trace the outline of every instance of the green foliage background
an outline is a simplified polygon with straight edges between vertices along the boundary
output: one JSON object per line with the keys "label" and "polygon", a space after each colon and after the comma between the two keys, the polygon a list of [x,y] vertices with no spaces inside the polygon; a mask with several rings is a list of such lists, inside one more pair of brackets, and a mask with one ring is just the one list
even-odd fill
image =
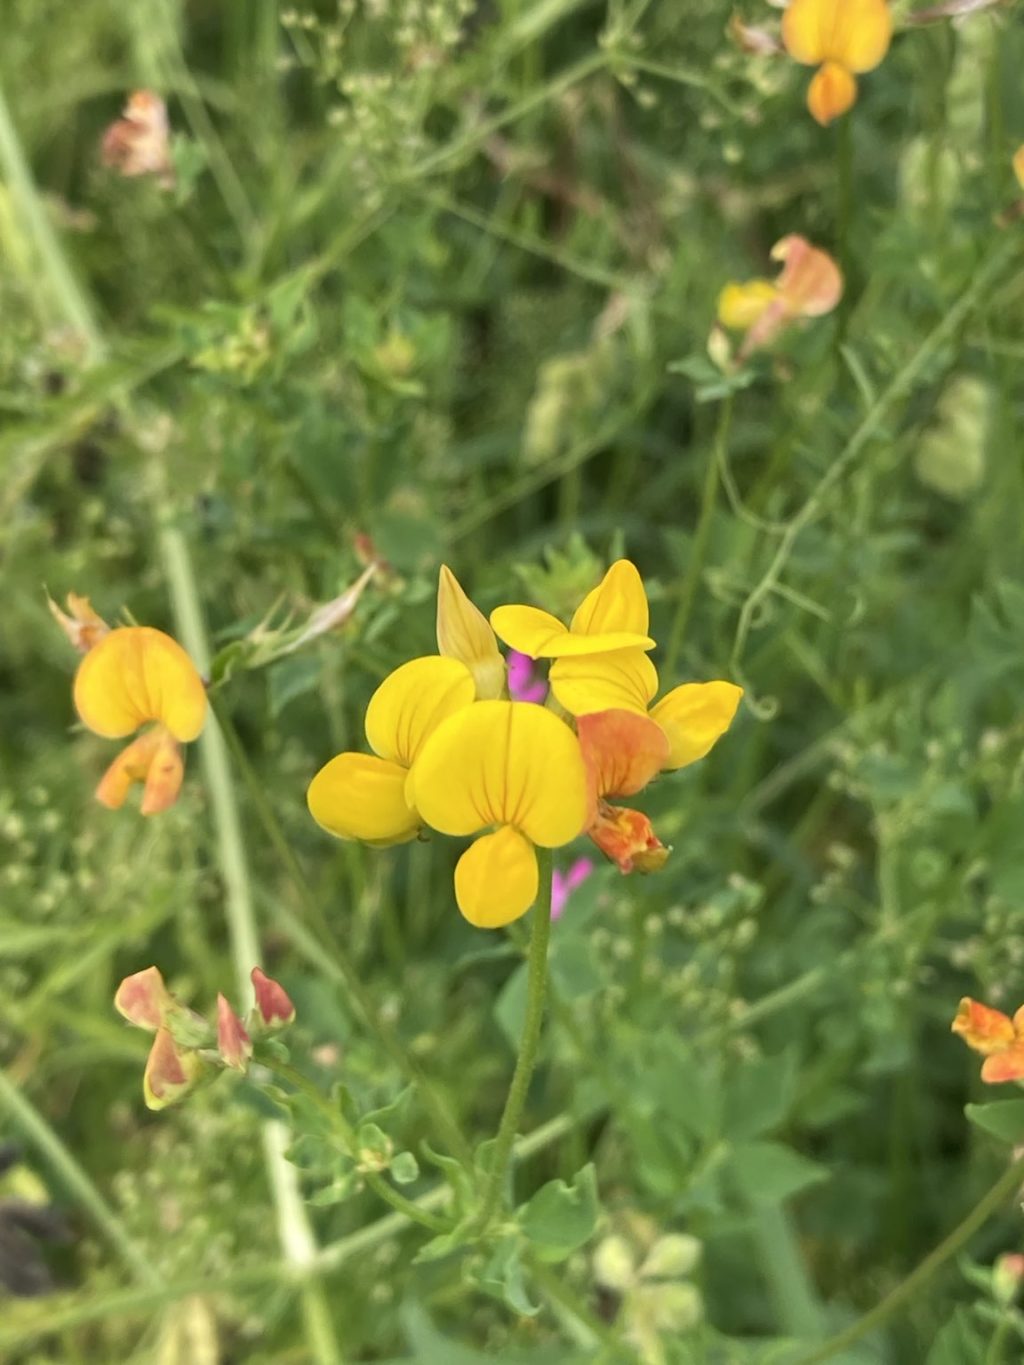
{"label": "green foliage background", "polygon": [[[1012,1010],[1024,1000],[1024,720],[1024,463],[1021,458],[1024,273],[1011,155],[1024,136],[1020,6],[902,28],[849,118],[822,131],[802,105],[808,70],[741,51],[725,36],[731,6],[650,0],[383,0],[365,3],[7,0],[0,60],[0,543],[4,591],[0,625],[0,1136],[23,1144],[9,1187],[45,1186],[72,1219],[74,1240],[54,1254],[57,1298],[0,1301],[2,1358],[19,1361],[792,1361],[883,1298],[1005,1169],[1008,1149],[964,1120],[978,1068],[947,1029],[963,993]],[[739,721],[707,762],[658,784],[648,805],[674,856],[658,878],[596,872],[555,927],[552,1011],[514,1192],[523,1209],[493,1247],[416,1260],[428,1234],[388,1223],[313,1109],[293,1100],[294,1157],[323,1259],[318,1294],[300,1293],[278,1234],[261,1137],[269,1099],[232,1077],[161,1116],[141,1108],[145,1039],[124,1029],[109,1004],[120,977],[157,961],[177,992],[201,1009],[234,985],[225,870],[204,766],[193,749],[181,803],[151,822],[90,799],[111,747],[74,727],[69,687],[75,661],[48,616],[44,593],[87,592],[100,611],[183,632],[167,545],[185,543],[216,649],[291,608],[297,620],[355,580],[357,535],[369,535],[394,568],[342,631],[267,667],[236,670],[218,694],[251,768],[232,762],[263,953],[299,1006],[291,1059],[325,1096],[339,1080],[391,1150],[415,1153],[410,1198],[447,1179],[429,1119],[353,1009],[295,878],[297,868],[375,1001],[476,1143],[496,1129],[522,1007],[521,939],[470,930],[452,903],[450,843],[379,852],[331,843],[305,813],[305,783],[331,754],[360,744],[362,707],[385,671],[432,646],[435,572],[448,562],[482,608],[528,598],[562,611],[624,550],[648,581],[662,682],[730,676],[748,689]],[[877,1332],[833,1359],[946,1365],[1020,1359],[1024,1319],[999,1296],[988,1269],[999,1252],[1020,1250],[1020,1218],[1006,1200],[996,1218]],[[840,259],[848,288],[838,314],[790,333],[732,387],[712,367],[705,348],[722,284],[765,273],[773,242],[801,232]],[[97,145],[128,91],[146,85],[168,97],[178,186],[122,180],[101,166]],[[266,837],[267,805],[295,862]],[[776,13],[750,0],[742,16],[771,26]]]}

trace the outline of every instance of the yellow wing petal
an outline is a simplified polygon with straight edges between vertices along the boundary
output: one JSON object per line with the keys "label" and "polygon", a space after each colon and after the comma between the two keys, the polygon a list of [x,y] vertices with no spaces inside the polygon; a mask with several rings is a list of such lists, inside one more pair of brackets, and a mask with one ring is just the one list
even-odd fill
{"label": "yellow wing petal", "polygon": [[206,715],[207,701],[202,679],[185,650],[162,631],[147,627],[127,627],[111,631],[84,655],[74,681],[74,702],[80,718],[91,731],[108,738],[122,738],[149,721],[160,721],[179,742],[193,741],[202,730]]}
{"label": "yellow wing petal", "polygon": [[537,900],[539,878],[536,854],[530,842],[513,827],[503,826],[496,832],[478,837],[461,856],[455,869],[455,889],[457,904],[464,917],[477,928],[497,928],[516,920]]}
{"label": "yellow wing petal", "polygon": [[593,655],[560,658],[552,665],[549,675],[550,684],[557,700],[572,715],[579,716],[611,709],[624,709],[646,715],[649,703],[658,690],[658,677],[656,668],[642,649],[634,648]]}
{"label": "yellow wing petal", "polygon": [[313,817],[320,826],[337,837],[382,845],[404,842],[414,837],[421,823],[416,811],[409,806],[405,798],[406,769],[400,765],[374,756],[344,752],[328,762],[314,777],[307,791],[307,805]]}
{"label": "yellow wing petal", "polygon": [[684,684],[672,690],[651,711],[650,716],[664,731],[669,740],[670,752],[666,768],[677,769],[688,765],[704,757],[730,726],[742,696],[742,689],[728,682],[717,681],[704,684]]}
{"label": "yellow wing petal", "polygon": [[486,618],[469,598],[452,572],[446,565],[442,565],[439,574],[436,628],[439,654],[460,660],[472,671],[476,685],[476,694],[479,699],[496,699],[502,696],[506,681],[504,661],[498,649],[496,637]]}
{"label": "yellow wing petal", "polygon": [[445,834],[466,835],[491,825],[514,825],[537,844],[553,848],[569,842],[583,829],[587,813],[586,779],[578,741],[568,726],[544,707],[522,702],[483,701],[454,715],[433,733],[411,772],[407,794],[427,824]]}
{"label": "yellow wing petal", "polygon": [[622,558],[611,565],[600,584],[587,595],[573,617],[570,629],[575,634],[600,635],[623,633],[646,637],[649,629],[649,610],[646,594],[640,574],[632,562]]}
{"label": "yellow wing petal", "polygon": [[378,688],[371,699],[365,717],[365,732],[370,746],[380,757],[410,767],[425,741],[437,726],[455,712],[473,702],[476,692],[472,674],[465,664],[457,659],[438,656],[425,656],[406,663],[390,674]]}

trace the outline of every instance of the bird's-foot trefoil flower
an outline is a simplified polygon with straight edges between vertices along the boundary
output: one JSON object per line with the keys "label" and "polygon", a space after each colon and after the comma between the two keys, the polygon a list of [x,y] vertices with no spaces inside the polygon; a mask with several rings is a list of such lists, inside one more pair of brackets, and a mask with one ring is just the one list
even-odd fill
{"label": "bird's-foot trefoil flower", "polygon": [[893,26],[888,0],[791,0],[782,19],[782,37],[786,50],[797,62],[819,67],[808,88],[807,107],[818,124],[826,125],[849,110],[857,98],[857,76],[872,70],[880,64],[889,49]]}
{"label": "bird's-foot trefoil flower", "polygon": [[526,702],[483,701],[457,712],[434,731],[409,774],[409,798],[427,824],[441,833],[456,836],[479,835],[460,858],[455,871],[455,897],[463,915],[476,927],[496,928],[512,922],[528,910],[538,895],[539,874],[534,845],[552,849],[568,843],[583,831],[587,816],[587,785],[579,743],[570,726],[547,709]]}
{"label": "bird's-foot trefoil flower", "polygon": [[86,652],[76,674],[73,691],[75,707],[85,727],[104,738],[123,738],[151,725],[113,761],[96,790],[96,798],[110,809],[121,807],[134,783],[143,783],[142,815],[150,815],[167,809],[178,799],[184,768],[180,745],[197,739],[206,720],[207,698],[203,681],[187,653],[170,636],[150,627],[129,626],[105,632]]}
{"label": "bird's-foot trefoil flower", "polygon": [[439,654],[459,660],[468,667],[474,678],[477,700],[498,699],[504,695],[506,684],[505,663],[500,653],[494,632],[484,616],[469,598],[450,569],[442,564],[439,574],[436,630]]}
{"label": "bird's-foot trefoil flower", "polygon": [[316,822],[334,836],[382,846],[414,839],[424,819],[407,797],[407,775],[433,731],[454,713],[472,704],[476,693],[474,678],[465,662],[437,655],[420,657],[401,666],[384,680],[372,697],[365,716],[365,733],[373,755],[347,751],[333,758],[315,775],[307,791],[307,805]]}
{"label": "bird's-foot trefoil flower", "polygon": [[755,351],[768,345],[787,327],[800,320],[823,316],[835,309],[842,296],[844,279],[832,256],[798,235],[792,234],[781,239],[772,249],[771,258],[783,264],[777,281],[756,279],[742,283],[729,283],[722,289],[718,302],[718,321],[722,327],[745,333],[737,358],[743,362]]}
{"label": "bird's-foot trefoil flower", "polygon": [[499,638],[512,648],[534,659],[590,655],[626,648],[652,649],[655,643],[648,635],[649,613],[646,595],[639,573],[629,560],[619,560],[610,567],[601,583],[586,596],[567,627],[556,617],[536,607],[525,605],[509,605],[496,608],[491,614],[491,624]]}
{"label": "bird's-foot trefoil flower", "polygon": [[985,1057],[981,1072],[981,1079],[989,1084],[1024,1079],[1024,1005],[1011,1017],[1000,1011],[965,997],[961,1001],[951,1027],[952,1031],[962,1037],[968,1046]]}

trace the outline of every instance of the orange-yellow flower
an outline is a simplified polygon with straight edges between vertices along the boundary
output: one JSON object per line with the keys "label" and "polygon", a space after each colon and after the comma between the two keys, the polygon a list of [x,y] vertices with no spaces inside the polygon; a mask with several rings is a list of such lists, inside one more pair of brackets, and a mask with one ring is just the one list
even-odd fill
{"label": "orange-yellow flower", "polygon": [[103,635],[82,658],[74,682],[74,704],[85,727],[104,738],[123,738],[152,723],[153,728],[144,732],[113,761],[96,790],[97,799],[110,808],[120,808],[134,782],[144,783],[141,811],[146,816],[166,809],[176,801],[184,774],[180,745],[198,738],[206,719],[207,699],[203,681],[186,652],[170,636],[150,627],[117,628]]}
{"label": "orange-yellow flower", "polygon": [[857,98],[857,75],[870,71],[879,65],[888,51],[892,34],[892,17],[887,0],[791,0],[782,20],[782,38],[787,51],[798,62],[819,67],[808,88],[807,105],[816,122],[825,125],[848,111]]}
{"label": "orange-yellow flower", "polygon": [[547,709],[527,702],[488,700],[458,711],[433,732],[411,770],[408,783],[409,799],[428,826],[454,837],[481,833],[459,859],[455,873],[456,900],[463,915],[476,927],[495,928],[510,923],[528,910],[538,895],[539,873],[534,845],[551,849],[568,843],[584,830],[588,811],[587,783],[579,743],[569,726]]}
{"label": "orange-yellow flower", "polygon": [[599,849],[625,873],[659,871],[671,852],[656,836],[644,812],[609,804],[608,797],[628,797],[638,793],[669,763],[670,743],[662,728],[647,716],[632,711],[612,709],[580,716],[576,725],[588,783],[589,813],[587,832]]}
{"label": "orange-yellow flower", "polygon": [[474,702],[476,689],[472,673],[460,659],[429,655],[406,663],[386,678],[371,698],[365,717],[365,733],[373,755],[347,752],[332,758],[314,777],[307,791],[307,805],[316,822],[334,836],[379,845],[397,844],[415,837],[424,819],[407,797],[406,776],[432,732],[448,717]]}
{"label": "orange-yellow flower", "polygon": [[842,298],[843,278],[838,266],[830,255],[798,235],[791,234],[781,239],[772,249],[771,257],[783,264],[776,282],[758,279],[742,283],[729,283],[721,291],[718,302],[718,320],[725,327],[747,333],[740,351],[740,360],[771,342],[784,328],[800,319],[820,317],[832,311]]}
{"label": "orange-yellow flower", "polygon": [[491,613],[490,622],[497,636],[513,649],[532,658],[562,658],[597,654],[631,647],[649,651],[656,643],[648,636],[649,612],[646,594],[639,574],[632,562],[622,559],[610,567],[601,583],[586,596],[567,627],[553,615],[533,606],[509,605],[498,607]]}
{"label": "orange-yellow flower", "polygon": [[996,1083],[1024,1079],[1024,1005],[1011,1018],[1002,1012],[965,997],[961,1001],[951,1027],[973,1049],[985,1057],[981,1072],[982,1081]]}

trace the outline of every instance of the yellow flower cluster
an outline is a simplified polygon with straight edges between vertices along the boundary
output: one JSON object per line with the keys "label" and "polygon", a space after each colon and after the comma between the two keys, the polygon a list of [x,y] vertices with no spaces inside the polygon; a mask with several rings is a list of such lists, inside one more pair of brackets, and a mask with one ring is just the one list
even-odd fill
{"label": "yellow flower cluster", "polygon": [[[425,828],[456,837],[476,836],[455,867],[455,894],[461,912],[475,926],[494,929],[523,915],[538,897],[539,873],[535,847],[559,848],[586,831],[623,871],[654,869],[668,856],[641,812],[610,807],[607,797],[634,795],[659,771],[680,768],[704,756],[732,722],[742,691],[726,681],[676,687],[651,709],[659,683],[651,660],[648,603],[639,573],[629,561],[619,560],[580,605],[569,626],[545,612],[523,604],[498,607],[487,622],[446,567],[440,574],[437,628],[439,654],[408,661],[384,680],[369,702],[364,724],[370,754],[347,752],[332,758],[313,778],[306,797],[312,816],[331,835],[384,846],[412,839]],[[550,683],[557,708],[508,699],[505,663],[497,639],[531,658],[551,660]]]}

